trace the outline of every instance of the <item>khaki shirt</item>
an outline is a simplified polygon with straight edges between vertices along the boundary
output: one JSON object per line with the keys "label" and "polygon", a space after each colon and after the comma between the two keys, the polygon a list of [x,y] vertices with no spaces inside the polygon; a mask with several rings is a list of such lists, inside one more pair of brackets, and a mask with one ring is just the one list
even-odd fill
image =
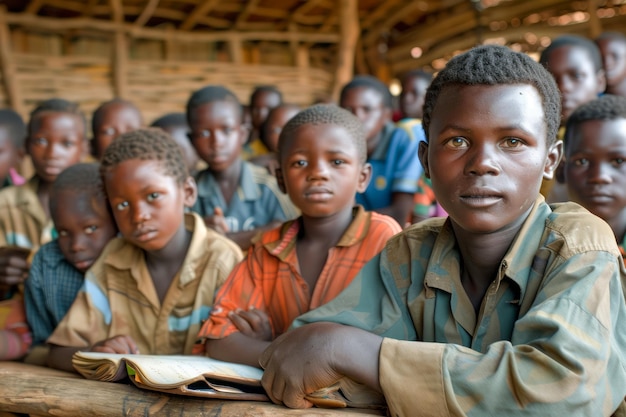
{"label": "khaki shirt", "polygon": [[118,237],[109,243],[96,263],[87,271],[84,284],[70,310],[47,341],[51,344],[84,348],[117,335],[129,335],[136,341],[141,354],[190,354],[202,322],[207,318],[213,305],[215,294],[236,264],[244,258],[242,252],[234,242],[205,227],[201,218],[195,214],[185,214],[185,223],[188,230],[193,231],[191,243],[182,267],[170,286],[161,305],[148,271],[143,250]]}

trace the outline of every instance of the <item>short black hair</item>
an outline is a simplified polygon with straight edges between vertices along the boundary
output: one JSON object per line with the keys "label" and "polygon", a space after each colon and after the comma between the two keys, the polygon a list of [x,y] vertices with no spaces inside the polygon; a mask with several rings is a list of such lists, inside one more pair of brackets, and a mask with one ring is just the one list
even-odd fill
{"label": "short black hair", "polygon": [[71,191],[84,197],[90,200],[95,199],[104,203],[106,202],[106,197],[100,173],[100,167],[98,163],[79,163],[70,166],[63,170],[55,179],[51,187],[49,204],[51,213],[55,212],[56,208],[59,203],[57,199],[59,193],[63,191]]}
{"label": "short black hair", "polygon": [[86,119],[84,113],[79,108],[78,103],[59,98],[53,98],[41,102],[36,108],[31,111],[27,128],[29,138],[33,133],[34,127],[37,120],[42,113],[51,112],[67,113],[75,116],[82,122],[83,126],[82,134],[84,140],[86,137]]}
{"label": "short black hair", "polygon": [[263,93],[270,93],[278,95],[279,99],[279,100],[282,104],[283,98],[281,91],[275,86],[271,85],[259,85],[261,86],[256,86],[251,94],[250,99],[250,106],[258,96]]}
{"label": "short black hair", "polygon": [[158,127],[164,129],[171,127],[188,127],[187,119],[185,113],[181,112],[175,112],[171,113],[168,113],[158,118],[151,123],[150,127]]}
{"label": "short black hair", "polygon": [[432,81],[427,91],[424,104],[423,125],[427,140],[429,139],[429,129],[432,113],[442,90],[446,87],[468,85],[507,85],[524,84],[533,85],[540,95],[545,116],[548,145],[552,145],[556,140],[558,129],[560,125],[561,104],[559,90],[553,77],[546,69],[524,53],[516,52],[507,47],[495,45],[482,45],[454,57],[448,62],[446,66]]}
{"label": "short black hair", "polygon": [[232,91],[221,85],[208,85],[192,93],[186,104],[186,112],[187,120],[190,125],[192,124],[193,112],[200,106],[209,103],[221,101],[229,101],[236,104],[236,108],[239,113],[237,117],[241,120],[243,120],[243,110],[240,102],[236,95]]}
{"label": "short black hair", "polygon": [[293,140],[295,132],[302,126],[307,125],[335,125],[343,127],[348,133],[351,140],[355,144],[360,162],[365,164],[367,157],[367,153],[366,136],[362,122],[350,112],[334,104],[318,104],[309,107],[295,115],[283,128],[279,137],[278,152],[280,161],[282,149],[291,141]]}
{"label": "short black hair", "polygon": [[592,62],[596,72],[602,70],[603,70],[603,65],[601,51],[595,42],[583,36],[569,34],[560,36],[554,39],[549,46],[542,51],[539,61],[542,65],[548,67],[548,62],[553,51],[561,47],[570,46],[582,49],[582,50],[586,51]]}
{"label": "short black hair", "polygon": [[614,95],[606,94],[580,106],[571,114],[566,123],[566,131],[564,141],[564,148],[566,153],[568,149],[568,144],[577,129],[583,122],[595,120],[605,120],[626,119],[626,97]]}
{"label": "short black hair", "polygon": [[402,81],[405,82],[409,79],[422,79],[428,83],[430,83],[431,82],[433,78],[433,74],[429,72],[419,69],[415,69],[417,70],[411,70],[404,74],[403,78],[402,76]]}
{"label": "short black hair", "polygon": [[340,104],[343,100],[347,92],[357,88],[367,88],[376,91],[381,96],[383,104],[385,108],[392,109],[393,105],[393,101],[391,93],[389,89],[382,81],[375,77],[370,75],[358,75],[345,85],[343,87],[340,94]]}
{"label": "short black hair", "polygon": [[299,111],[301,110],[299,105],[288,103],[284,103],[270,110],[267,117],[259,130],[259,139],[265,144],[267,144],[269,134],[268,130],[269,126],[268,122],[273,114],[283,109]]}
{"label": "short black hair", "polygon": [[127,132],[116,137],[105,151],[102,157],[100,171],[103,176],[112,168],[125,161],[134,159],[150,161],[158,161],[161,165],[163,169],[163,173],[176,179],[179,184],[184,184],[189,175],[182,152],[178,143],[166,132],[159,128],[151,127],[153,128],[143,128],[138,130]]}
{"label": "short black hair", "polygon": [[0,109],[0,125],[1,125],[7,128],[11,142],[17,149],[23,148],[26,136],[26,124],[20,115],[15,111],[11,109]]}
{"label": "short black hair", "polygon": [[106,110],[110,107],[114,105],[122,105],[126,107],[135,111],[140,118],[142,117],[141,113],[138,107],[133,103],[127,100],[119,98],[114,98],[110,100],[102,103],[98,107],[93,113],[91,123],[92,133],[95,137],[102,123],[102,119]]}

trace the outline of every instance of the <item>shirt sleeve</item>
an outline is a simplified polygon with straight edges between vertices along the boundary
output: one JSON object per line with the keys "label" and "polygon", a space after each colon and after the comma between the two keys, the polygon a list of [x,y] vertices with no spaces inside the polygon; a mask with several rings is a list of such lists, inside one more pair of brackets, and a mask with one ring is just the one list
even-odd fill
{"label": "shirt sleeve", "polygon": [[205,338],[216,339],[225,338],[238,330],[228,317],[229,313],[238,309],[247,310],[251,307],[265,311],[266,307],[262,290],[256,282],[261,273],[261,263],[256,257],[255,246],[249,249],[248,256],[234,268],[216,295],[216,302],[209,317],[200,330],[198,337],[203,344]]}
{"label": "shirt sleeve", "polygon": [[606,252],[588,252],[572,258],[549,273],[530,310],[517,320],[511,341],[495,341],[482,353],[454,344],[416,342],[385,339],[380,352],[380,383],[393,415],[414,415],[416,409],[423,415],[442,416],[479,416],[492,415],[523,416],[556,415],[591,416],[610,415],[624,399],[626,389],[625,350],[623,325],[625,318],[624,296],[621,290],[619,261]]}
{"label": "shirt sleeve", "polygon": [[[423,170],[418,157],[418,150],[421,139],[417,137],[411,137],[404,127],[397,127],[393,133],[394,137],[392,141],[393,150],[395,159],[393,180],[391,188],[392,192],[397,192],[414,194],[417,190],[418,182]],[[423,131],[421,125],[413,128],[416,130]]]}
{"label": "shirt sleeve", "polygon": [[51,335],[55,327],[53,320],[53,315],[48,312],[46,306],[46,299],[43,286],[45,269],[43,263],[43,256],[41,250],[35,254],[29,273],[29,278],[25,281],[24,292],[24,300],[27,320],[32,332],[33,341],[33,345],[39,345],[45,343],[46,339]]}
{"label": "shirt sleeve", "polygon": [[85,348],[89,347],[98,342],[108,338],[108,331],[112,318],[111,306],[105,289],[101,288],[96,281],[94,273],[90,269],[86,274],[84,284],[79,291],[73,304],[65,316],[48,339],[46,343],[62,346]]}

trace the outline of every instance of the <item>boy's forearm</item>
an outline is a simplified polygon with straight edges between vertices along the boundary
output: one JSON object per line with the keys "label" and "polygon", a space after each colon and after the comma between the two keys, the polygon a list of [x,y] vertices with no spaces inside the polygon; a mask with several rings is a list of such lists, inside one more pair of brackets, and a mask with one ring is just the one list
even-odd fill
{"label": "boy's forearm", "polygon": [[256,367],[260,367],[259,362],[259,358],[263,351],[269,346],[270,342],[256,339],[246,336],[239,332],[236,332],[222,339],[207,339],[205,347],[207,356],[220,360],[230,362],[240,363]]}
{"label": "boy's forearm", "polygon": [[80,350],[86,350],[81,348],[73,347],[68,347],[55,345],[51,345],[50,350],[48,355],[47,364],[49,367],[59,369],[65,371],[72,372],[76,372],[72,365],[72,357],[74,353]]}

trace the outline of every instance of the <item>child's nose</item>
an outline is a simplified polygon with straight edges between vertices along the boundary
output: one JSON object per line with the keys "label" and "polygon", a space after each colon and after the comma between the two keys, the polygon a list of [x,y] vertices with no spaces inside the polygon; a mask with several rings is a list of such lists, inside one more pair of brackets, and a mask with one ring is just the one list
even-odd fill
{"label": "child's nose", "polygon": [[310,168],[309,173],[309,179],[314,179],[325,178],[328,176],[328,172],[329,168],[328,164],[322,161],[317,161],[319,162],[314,162],[309,165]]}
{"label": "child's nose", "polygon": [[134,223],[142,223],[150,218],[149,212],[148,208],[146,204],[145,204],[140,203],[135,205],[135,207],[131,209],[132,219]]}
{"label": "child's nose", "polygon": [[470,157],[466,169],[466,173],[477,175],[497,175],[501,172],[497,160],[497,152],[492,145],[486,145],[484,146],[477,146],[470,150]]}
{"label": "child's nose", "polygon": [[600,163],[596,164],[591,164],[589,169],[590,173],[589,180],[593,183],[608,183],[612,182],[612,178],[610,172],[611,168],[605,164]]}

